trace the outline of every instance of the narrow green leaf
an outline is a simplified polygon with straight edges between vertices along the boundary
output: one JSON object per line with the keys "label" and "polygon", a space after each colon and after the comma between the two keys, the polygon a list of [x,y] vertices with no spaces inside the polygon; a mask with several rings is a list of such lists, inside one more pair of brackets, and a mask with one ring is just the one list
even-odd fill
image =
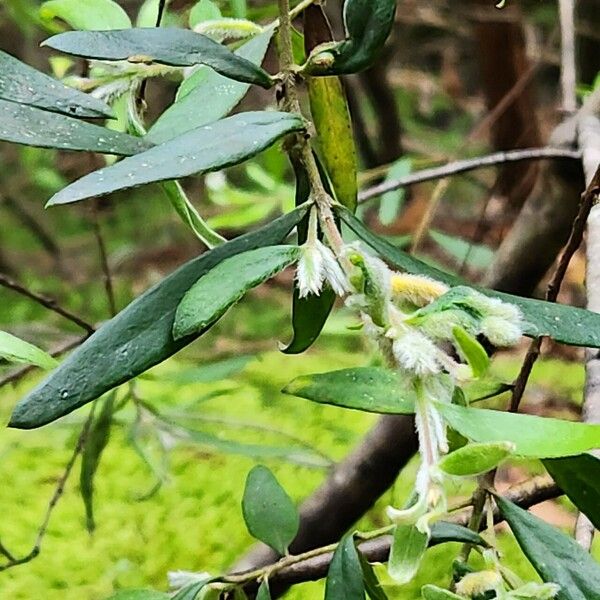
{"label": "narrow green leaf", "polygon": [[[525,335],[532,337],[547,336],[566,344],[600,348],[600,314],[579,308],[527,298],[520,297],[475,286],[471,286],[482,293],[516,305],[521,309],[524,317]],[[452,286],[467,285],[463,280],[430,266],[402,251],[372,232],[349,212],[339,206],[337,213],[356,235],[374,249],[395,268],[411,273],[426,275]]]}
{"label": "narrow green leaf", "polygon": [[266,71],[249,61],[232,53],[229,49],[207,37],[189,30],[177,28],[132,28],[110,31],[76,31],[61,33],[46,40],[43,45],[65,53],[85,58],[112,61],[127,60],[133,63],[155,63],[182,67],[203,64],[234,80],[259,85],[267,89],[271,88],[274,82]]}
{"label": "narrow green leaf", "polygon": [[59,81],[37,70],[22,62],[5,52],[0,51],[0,99],[36,107],[45,110],[82,118],[88,118],[109,117],[113,116],[111,108],[99,99],[64,85]]}
{"label": "narrow green leaf", "polygon": [[600,460],[591,454],[582,454],[582,455],[564,458],[543,460],[544,465],[552,477],[573,503],[587,516],[597,529],[600,529]]}
{"label": "narrow green leaf", "polygon": [[245,161],[271,145],[288,133],[301,130],[304,126],[300,117],[283,112],[250,112],[239,114],[193,130],[139,154],[87,175],[60,191],[51,198],[47,205],[65,204],[158,181],[171,180],[222,169]]}
{"label": "narrow green leaf", "polygon": [[466,330],[459,326],[453,327],[453,336],[461,355],[467,362],[471,368],[473,375],[477,378],[482,377],[487,371],[489,366],[490,360],[486,351],[476,338],[469,334]]}
{"label": "narrow green leaf", "polygon": [[439,468],[446,473],[451,475],[464,477],[480,475],[487,472],[496,467],[514,452],[515,446],[510,442],[498,442],[494,443],[471,443],[443,457],[438,464]]}
{"label": "narrow green leaf", "polygon": [[[434,230],[430,230],[429,235],[441,248],[454,258],[456,264],[462,265],[464,263],[469,266],[479,269],[486,269],[493,261],[495,252],[491,248],[487,246],[466,241],[458,237],[447,235],[441,232]],[[409,174],[406,173],[395,178]]]}
{"label": "narrow green leaf", "polygon": [[180,590],[173,596],[172,596],[171,600],[195,600],[200,592],[212,579],[208,578],[206,580],[193,583],[186,586]]}
{"label": "narrow green leaf", "polygon": [[92,151],[101,153],[127,156],[147,150],[152,146],[145,140],[53,112],[0,99],[0,141],[5,141],[33,146],[66,150]]}
{"label": "narrow green leaf", "polygon": [[[195,73],[181,84],[176,101],[161,115],[148,132],[148,139],[155,143],[162,143],[193,129],[219,120],[228,115],[242,99],[250,88],[248,83],[233,81],[207,67],[200,67]],[[268,48],[273,32],[272,30],[267,30],[244,44],[234,52],[236,56],[243,58],[257,65],[261,64]],[[197,110],[200,105],[203,110]]]}
{"label": "narrow green leaf", "polygon": [[[326,283],[319,296],[312,294],[300,299],[298,287],[294,285],[292,305],[292,316],[293,338],[286,347],[281,346],[281,351],[286,354],[299,354],[310,348],[319,336],[333,308],[337,296]],[[309,200],[311,189],[305,167],[299,158],[292,156],[291,160],[296,179],[295,204],[300,206]],[[298,225],[298,245],[304,244],[307,238],[309,215]]]}
{"label": "narrow green leaf", "polygon": [[515,455],[534,458],[550,458],[575,455],[600,447],[600,425],[588,424],[494,410],[461,407],[456,405],[436,403],[438,409],[451,427],[466,437],[476,442],[512,442],[515,446]]}
{"label": "narrow green leaf", "polygon": [[324,600],[364,600],[365,596],[365,587],[363,581],[362,568],[352,535],[350,534],[343,537],[337,546],[330,564],[326,582],[325,593]]}
{"label": "narrow green leaf", "polygon": [[388,573],[397,584],[401,585],[410,582],[416,574],[429,542],[429,536],[425,533],[421,532],[415,525],[399,525],[395,528],[388,565]]}
{"label": "narrow green leaf", "polygon": [[161,183],[161,187],[167,196],[173,207],[182,220],[192,231],[208,248],[213,248],[227,240],[210,228],[206,222],[201,216],[188,198],[179,181],[166,181]]}
{"label": "narrow green leaf", "polygon": [[177,306],[189,288],[204,274],[228,257],[263,246],[281,243],[307,212],[307,207],[301,207],[256,231],[235,239],[214,249],[187,263],[142,295],[101,328],[63,362],[57,370],[19,402],[12,415],[11,426],[26,429],[38,427],[54,420],[99,397],[106,392],[138,375],[169,357],[196,339],[197,335],[176,341],[172,338],[172,329]]}
{"label": "narrow green leaf", "polygon": [[109,439],[115,400],[115,394],[113,391],[103,402],[100,413],[94,418],[87,435],[82,455],[80,475],[80,489],[86,512],[86,526],[89,533],[93,532],[95,528],[94,511],[94,478],[101,459],[102,454],[108,443]]}
{"label": "narrow green leaf", "polygon": [[436,521],[431,528],[431,532],[430,545],[435,545],[450,542],[454,542],[467,543],[484,547],[488,546],[487,542],[477,533],[463,526],[448,522],[442,521]]}
{"label": "narrow green leaf", "polygon": [[453,593],[447,590],[445,590],[434,585],[425,585],[421,590],[421,595],[424,600],[464,600],[464,598]]}
{"label": "narrow green leaf", "polygon": [[106,30],[125,29],[131,27],[131,21],[121,6],[113,0],[50,0],[43,3],[40,8],[40,17],[47,22],[58,18],[77,30]]}
{"label": "narrow green leaf", "polygon": [[579,544],[556,528],[501,497],[496,496],[496,501],[503,516],[510,526],[521,548],[544,582],[558,584],[561,588],[556,600],[600,600],[600,565]]}
{"label": "narrow green leaf", "polygon": [[35,346],[4,331],[0,331],[0,358],[4,359],[10,362],[30,364],[37,366],[44,369],[51,369],[57,366],[58,362],[52,357],[44,351]]}
{"label": "narrow green leaf", "polygon": [[271,596],[269,587],[268,582],[267,580],[263,580],[259,588],[256,596],[256,600],[271,600]]}
{"label": "narrow green leaf", "polygon": [[372,566],[365,558],[360,551],[357,551],[362,571],[364,586],[368,597],[372,600],[388,600],[388,597],[380,583]]}
{"label": "narrow green leaf", "polygon": [[301,397],[322,404],[330,404],[347,408],[383,414],[414,414],[415,391],[403,383],[399,376],[386,369],[373,367],[343,369],[326,373],[301,376],[293,380],[283,389],[284,393]]}
{"label": "narrow green leaf", "polygon": [[246,481],[242,504],[242,509],[245,522],[250,533],[257,539],[265,543],[282,555],[286,553],[289,545],[297,535],[299,524],[299,516],[296,508],[291,499],[268,468],[262,465],[257,465],[249,473]]}
{"label": "narrow green leaf", "polygon": [[173,330],[173,335],[176,340],[186,337],[211,325],[244,296],[247,291],[257,286],[281,271],[297,259],[299,251],[298,246],[271,246],[257,249],[234,256],[225,260],[198,280],[185,295],[177,308]]}

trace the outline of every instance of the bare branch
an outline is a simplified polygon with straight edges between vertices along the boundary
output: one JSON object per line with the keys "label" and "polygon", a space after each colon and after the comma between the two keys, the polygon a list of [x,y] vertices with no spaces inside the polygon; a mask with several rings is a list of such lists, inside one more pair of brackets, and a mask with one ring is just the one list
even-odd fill
{"label": "bare branch", "polygon": [[574,22],[575,12],[575,0],[559,0],[559,10],[561,33],[561,72],[562,106],[563,110],[568,113],[574,113],[577,107],[576,84],[576,65],[575,42],[575,26]]}
{"label": "bare branch", "polygon": [[6,274],[0,273],[0,286],[10,289],[28,298],[72,322],[84,330],[91,335],[95,330],[94,326],[69,310],[59,305],[56,300],[32,291],[23,285],[18,283]]}

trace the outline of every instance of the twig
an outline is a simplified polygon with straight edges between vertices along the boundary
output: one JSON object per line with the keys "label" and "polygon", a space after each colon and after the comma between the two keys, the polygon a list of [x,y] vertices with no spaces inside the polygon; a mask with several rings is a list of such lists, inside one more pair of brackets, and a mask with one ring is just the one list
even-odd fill
{"label": "twig", "polygon": [[89,323],[82,318],[68,310],[58,304],[56,300],[32,291],[16,281],[4,273],[0,273],[0,286],[10,289],[30,299],[70,321],[86,331],[90,336],[95,330],[94,326]]}
{"label": "twig", "polygon": [[[225,581],[244,585],[248,592],[256,589],[258,581],[268,572],[270,585],[277,588],[314,580],[320,579],[326,576],[332,556],[338,544],[330,544],[299,555],[284,557],[275,564],[248,572],[236,574],[226,577]],[[547,500],[559,497],[563,493],[550,477],[537,477],[508,490],[504,497],[525,509]],[[388,530],[385,528],[372,533],[377,534],[378,539],[365,541],[359,545],[361,552],[369,562],[384,562],[388,559],[391,542],[391,536],[382,534]],[[447,519],[447,521],[464,526],[468,523],[470,516],[470,511],[465,511]],[[495,511],[495,522],[502,522],[502,517]]]}
{"label": "twig", "polygon": [[576,84],[576,66],[575,43],[575,27],[574,22],[575,4],[575,0],[559,0],[559,10],[561,34],[561,77],[562,99],[562,110],[568,113],[574,113],[577,107]]}
{"label": "twig", "polygon": [[[556,268],[546,290],[545,299],[549,302],[556,302],[562,283],[571,260],[583,240],[586,224],[592,207],[598,196],[598,171],[582,196],[578,213],[573,223],[570,235],[566,245],[560,257]],[[511,412],[517,412],[531,372],[539,355],[543,338],[536,338],[531,342],[520,371],[514,385],[510,408]]]}
{"label": "twig", "polygon": [[108,258],[107,251],[99,220],[98,212],[94,211],[93,221],[94,233],[98,247],[99,254],[105,289],[110,310],[111,316],[115,316],[117,312],[117,308],[111,271],[108,262]]}
{"label": "twig", "polygon": [[359,202],[365,202],[372,198],[397,189],[474,170],[507,163],[529,160],[539,160],[557,158],[571,158],[577,160],[581,158],[581,151],[565,148],[556,148],[544,147],[542,148],[531,148],[497,152],[489,155],[468,159],[458,160],[441,166],[424,169],[395,180],[382,183],[367,189],[359,193]]}
{"label": "twig", "polygon": [[83,450],[93,417],[94,410],[93,406],[81,431],[75,448],[58,482],[47,506],[44,518],[37,534],[35,542],[30,552],[20,558],[16,558],[13,554],[8,551],[4,545],[0,541],[0,553],[6,557],[8,561],[0,566],[0,572],[29,562],[38,556],[40,552],[43,540],[47,532],[51,517],[55,508],[62,497],[65,489],[66,484],[72,471],[78,456]]}

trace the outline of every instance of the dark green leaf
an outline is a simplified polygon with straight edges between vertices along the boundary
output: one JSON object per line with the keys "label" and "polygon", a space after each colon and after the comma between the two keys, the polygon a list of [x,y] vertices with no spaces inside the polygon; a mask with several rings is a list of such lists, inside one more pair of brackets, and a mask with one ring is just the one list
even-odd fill
{"label": "dark green leaf", "polygon": [[284,393],[301,397],[318,403],[327,404],[369,412],[384,414],[414,414],[415,393],[413,389],[405,385],[398,375],[389,370],[375,367],[345,369],[319,374],[301,376],[293,380],[283,389]]}
{"label": "dark green leaf", "polygon": [[466,543],[488,547],[487,542],[477,533],[467,528],[453,523],[442,521],[436,521],[431,528],[431,532],[430,545],[443,544],[441,543],[454,542]]}
{"label": "dark green leaf", "polygon": [[491,443],[472,443],[465,446],[446,455],[439,461],[438,466],[441,470],[448,474],[456,476],[476,476],[487,472],[496,467],[514,452],[514,445],[509,442],[493,442]]}
{"label": "dark green leaf", "polygon": [[[165,111],[148,131],[148,139],[155,143],[162,143],[193,129],[221,119],[230,113],[246,94],[249,88],[249,84],[242,82],[234,82],[207,67],[201,67],[195,73],[182,84],[176,102]],[[244,44],[234,54],[257,65],[261,63],[265,55],[272,36],[272,30],[267,30]],[[197,109],[202,106],[202,110]]]}
{"label": "dark green leaf", "polygon": [[173,340],[172,329],[176,309],[183,296],[195,281],[225,259],[236,254],[267,245],[280,243],[305,215],[308,208],[301,207],[256,231],[247,234],[220,246],[187,263],[141,296],[102,327],[80,347],[48,378],[21,400],[12,415],[11,426],[26,429],[38,427],[54,420],[97,398],[111,389],[133,378],[169,357],[196,339],[196,335],[177,341]]}
{"label": "dark green leaf", "polygon": [[271,600],[271,596],[269,588],[268,581],[264,579],[259,588],[256,596],[256,600]]}
{"label": "dark green leaf", "polygon": [[40,17],[44,20],[49,21],[58,18],[67,23],[74,29],[100,29],[104,30],[119,29],[131,27],[131,22],[127,14],[115,0],[49,0],[40,6]]}
{"label": "dark green leaf", "polygon": [[108,443],[109,439],[115,400],[115,393],[113,392],[103,401],[100,413],[93,420],[87,435],[82,454],[80,477],[80,489],[86,512],[86,527],[90,533],[94,531],[95,527],[93,504],[94,498],[94,478],[101,459],[102,454]]}
{"label": "dark green leaf", "polygon": [[600,529],[600,460],[594,456],[589,454],[564,458],[544,460],[544,465],[552,477],[573,503],[587,516],[597,529]]}
{"label": "dark green leaf", "polygon": [[516,446],[515,451],[516,455],[534,458],[549,458],[576,455],[589,450],[600,447],[600,425],[588,424],[494,410],[461,407],[456,405],[436,403],[438,409],[451,427],[466,437],[477,442],[512,442]]}
{"label": "dark green leaf", "polygon": [[[292,307],[292,315],[293,337],[287,347],[281,347],[282,352],[286,354],[300,354],[309,348],[319,336],[331,312],[336,298],[335,294],[328,285],[324,285],[320,295],[311,294],[304,298],[300,298],[298,288],[294,285]],[[310,192],[310,185],[306,171],[301,161],[292,156],[292,164],[296,178],[296,206],[300,206],[309,200]],[[298,226],[298,244],[303,244],[307,238],[309,214]]]}
{"label": "dark green leaf", "polygon": [[561,588],[556,600],[600,600],[600,565],[575,541],[547,523],[505,499],[497,496],[496,501],[503,516],[509,524],[523,551],[545,583],[558,583]]}
{"label": "dark green leaf", "polygon": [[363,581],[362,568],[352,535],[346,535],[339,543],[334,553],[329,569],[326,582],[325,595],[325,600],[364,600],[365,596],[365,587]]}
{"label": "dark green leaf", "polygon": [[132,28],[110,31],[75,31],[62,33],[47,40],[42,44],[62,52],[90,59],[107,60],[112,61],[127,60],[133,63],[156,63],[182,67],[203,64],[234,80],[256,84],[268,89],[273,85],[273,80],[266,71],[249,61],[234,54],[224,46],[207,37],[189,30],[177,28]]}
{"label": "dark green leaf", "polygon": [[0,99],[36,107],[45,110],[73,116],[90,118],[99,117],[112,117],[112,110],[104,102],[89,95],[64,85],[59,81],[35,69],[4,52],[0,51]]}
{"label": "dark green leaf", "polygon": [[363,556],[359,550],[358,555],[362,572],[364,586],[368,597],[372,600],[388,600],[388,598],[376,575],[372,566]]}
{"label": "dark green leaf", "polygon": [[90,151],[108,154],[129,156],[149,149],[151,145],[145,140],[53,112],[0,99],[0,140],[32,146],[70,150]]}
{"label": "dark green leaf", "polygon": [[242,503],[243,516],[249,532],[257,539],[265,543],[282,555],[286,553],[289,545],[296,536],[299,525],[299,516],[295,506],[291,499],[268,468],[262,465],[257,465],[249,472],[246,482]]}
{"label": "dark green leaf", "polygon": [[30,364],[45,369],[51,369],[57,366],[58,362],[51,356],[44,351],[33,345],[4,331],[0,331],[0,358],[10,362]]}
{"label": "dark green leaf", "polygon": [[106,600],[171,600],[171,595],[152,590],[144,590],[122,590],[111,596]]}
{"label": "dark green leaf", "polygon": [[47,205],[64,204],[154,182],[181,178],[222,169],[245,161],[274,143],[288,133],[302,129],[304,125],[301,117],[281,112],[250,112],[239,114],[193,130],[144,152],[89,174],[63,189],[51,198]]}
{"label": "dark green leaf", "polygon": [[286,245],[288,246],[269,246],[238,254],[225,260],[199,279],[185,294],[176,311],[173,333],[175,340],[183,338],[203,329],[217,321],[227,310],[241,299],[247,291],[269,279],[294,262],[298,258],[299,247]]}
{"label": "dark green leaf", "polygon": [[421,532],[415,525],[398,525],[395,529],[388,564],[388,574],[400,585],[407,583],[413,579],[416,574],[429,542],[429,536],[425,533]]}
{"label": "dark green leaf", "polygon": [[[518,306],[524,315],[525,334],[531,337],[547,336],[566,344],[600,348],[600,314],[579,308],[516,296],[483,288],[472,286],[476,290],[491,297],[495,297]],[[336,210],[341,219],[364,241],[395,267],[409,273],[427,275],[450,286],[466,285],[463,280],[428,265],[400,250],[384,239],[374,234],[349,212],[340,207]]]}

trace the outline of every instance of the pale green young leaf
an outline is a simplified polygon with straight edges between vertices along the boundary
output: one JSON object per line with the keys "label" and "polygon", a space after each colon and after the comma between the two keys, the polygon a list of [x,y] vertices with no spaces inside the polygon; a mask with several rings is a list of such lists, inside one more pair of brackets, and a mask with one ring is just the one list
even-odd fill
{"label": "pale green young leaf", "polygon": [[434,585],[425,585],[421,590],[421,595],[424,600],[464,600],[464,598],[447,590],[438,587]]}
{"label": "pale green young leaf", "polygon": [[515,448],[514,444],[510,442],[493,442],[491,443],[474,443],[468,444],[457,450],[445,456],[439,461],[438,466],[441,470],[450,475],[463,477],[476,476],[487,472],[496,467],[513,453]]}
{"label": "pale green young leaf", "polygon": [[411,581],[416,574],[429,542],[429,535],[419,530],[416,525],[398,525],[395,529],[388,564],[388,572],[390,576],[397,584],[402,585]]}
{"label": "pale green young leaf", "polygon": [[242,503],[242,509],[245,522],[250,533],[257,539],[265,543],[282,555],[286,554],[289,545],[297,535],[299,524],[299,516],[296,508],[291,499],[268,468],[262,465],[257,465],[248,473]]}
{"label": "pale green young leaf", "polygon": [[478,378],[482,377],[487,372],[490,362],[488,354],[478,340],[470,334],[463,328],[456,325],[453,329],[453,336],[460,353],[470,366],[474,376]]}
{"label": "pale green young leaf", "polygon": [[15,363],[22,363],[34,365],[44,369],[51,369],[58,365],[58,362],[46,352],[31,344],[13,335],[0,330],[0,358]]}
{"label": "pale green young leaf", "polygon": [[223,315],[228,309],[242,298],[248,290],[262,283],[291,264],[298,258],[299,250],[298,246],[272,246],[254,250],[234,256],[225,260],[197,281],[185,295],[177,309],[173,330],[174,339],[177,340],[198,332],[211,325]]}
{"label": "pale green young leaf", "polygon": [[131,27],[131,22],[127,14],[119,4],[113,0],[49,0],[40,5],[40,17],[46,21],[60,19],[76,30],[109,30],[126,29]]}
{"label": "pale green young leaf", "polygon": [[263,580],[259,588],[256,596],[256,600],[271,600],[271,596],[269,587],[268,580]]}
{"label": "pale green young leaf", "polygon": [[189,26],[193,29],[198,24],[202,22],[221,18],[222,14],[217,4],[212,0],[200,0],[191,8],[189,15]]}
{"label": "pale green young leaf", "polygon": [[[387,225],[391,225],[397,217],[402,207],[406,193],[404,187],[399,189],[390,191],[383,194],[380,200],[378,217],[382,224]],[[384,181],[387,182],[396,180],[410,174],[412,167],[412,160],[408,157],[404,157],[392,164],[388,171]]]}

